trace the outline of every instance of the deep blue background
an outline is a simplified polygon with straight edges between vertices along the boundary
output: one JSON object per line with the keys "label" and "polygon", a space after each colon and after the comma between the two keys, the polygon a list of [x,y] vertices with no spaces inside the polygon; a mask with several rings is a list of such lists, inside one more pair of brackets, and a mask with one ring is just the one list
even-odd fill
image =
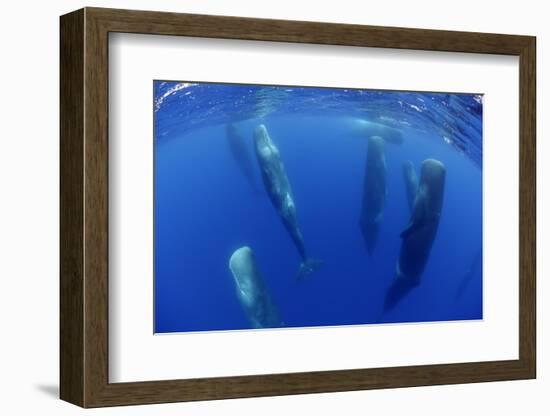
{"label": "deep blue background", "polygon": [[[238,301],[228,262],[233,251],[246,244],[251,247],[273,299],[286,326],[306,326],[476,319],[482,318],[482,274],[480,257],[482,237],[481,98],[473,95],[409,93],[350,90],[155,82],[155,332],[246,329],[250,325]],[[392,310],[382,316],[384,297],[393,278],[400,245],[400,233],[410,219],[401,167],[404,160],[413,160],[418,176],[421,162],[427,158],[440,159],[448,169],[441,220],[430,258],[419,287],[410,293]],[[231,155],[225,132],[226,122],[234,122],[249,145],[250,158],[256,163],[251,133],[259,123],[264,123],[281,154],[293,191],[300,225],[309,255],[324,260],[324,267],[298,284],[294,279],[300,257],[264,191],[258,169],[255,186],[250,184]],[[368,256],[358,223],[367,150],[367,139],[353,132],[359,117],[401,129],[406,140],[403,145],[386,145],[388,195],[378,243],[372,258]]]}

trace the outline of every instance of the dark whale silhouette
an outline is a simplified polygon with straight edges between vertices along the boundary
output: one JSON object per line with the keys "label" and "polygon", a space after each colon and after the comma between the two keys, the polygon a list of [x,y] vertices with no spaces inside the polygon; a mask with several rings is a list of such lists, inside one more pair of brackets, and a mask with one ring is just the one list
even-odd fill
{"label": "dark whale silhouette", "polygon": [[387,294],[385,302],[385,310],[389,310],[404,296],[420,283],[420,278],[428,261],[433,243],[436,235],[440,219],[443,200],[446,171],[442,162],[432,159],[427,159],[422,163],[420,180],[409,224],[401,234],[402,241],[399,258],[396,268],[396,275],[394,281]]}
{"label": "dark whale silhouette", "polygon": [[241,135],[234,124],[231,123],[226,125],[226,135],[229,148],[234,160],[254,192],[259,192],[259,184],[257,178],[257,168],[252,155],[252,142]]}
{"label": "dark whale silhouette", "polygon": [[455,300],[459,300],[462,296],[471,281],[482,269],[483,260],[482,259],[482,249],[480,249],[474,257],[470,266],[461,279],[455,295]]}
{"label": "dark whale silhouette", "polygon": [[377,242],[386,199],[386,163],[384,149],[384,140],[378,136],[373,136],[368,139],[368,149],[364,180],[363,185],[363,195],[361,211],[359,223],[369,254],[372,254]]}
{"label": "dark whale silhouette", "polygon": [[265,125],[261,124],[255,129],[254,138],[257,159],[259,164],[265,189],[272,203],[295,245],[302,260],[295,278],[300,279],[318,269],[322,263],[320,260],[312,259],[307,256],[305,246],[301,232],[298,226],[296,209],[289,181],[277,147],[274,144],[270,137]]}

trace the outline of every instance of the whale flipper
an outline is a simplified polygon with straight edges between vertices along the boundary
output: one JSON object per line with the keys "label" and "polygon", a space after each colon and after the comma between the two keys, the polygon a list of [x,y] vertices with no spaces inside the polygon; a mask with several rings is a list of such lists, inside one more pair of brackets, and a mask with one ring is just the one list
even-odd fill
{"label": "whale flipper", "polygon": [[408,237],[422,227],[422,223],[420,222],[416,222],[412,223],[408,226],[400,233],[400,237],[403,239]]}

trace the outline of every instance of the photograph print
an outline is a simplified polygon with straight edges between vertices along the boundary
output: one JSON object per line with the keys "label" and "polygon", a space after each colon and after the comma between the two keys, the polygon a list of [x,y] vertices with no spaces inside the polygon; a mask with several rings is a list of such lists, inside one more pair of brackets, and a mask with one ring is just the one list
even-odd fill
{"label": "photograph print", "polygon": [[483,166],[482,159],[483,95],[478,93],[425,92],[155,80],[153,84],[154,156],[154,333],[164,333],[418,323],[483,319]]}

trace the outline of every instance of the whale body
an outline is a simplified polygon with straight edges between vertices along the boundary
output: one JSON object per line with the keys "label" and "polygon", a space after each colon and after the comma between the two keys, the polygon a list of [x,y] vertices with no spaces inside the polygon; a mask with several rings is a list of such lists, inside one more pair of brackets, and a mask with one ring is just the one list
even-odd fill
{"label": "whale body", "polygon": [[382,220],[386,197],[386,162],[384,150],[384,140],[378,136],[369,137],[368,144],[368,149],[366,165],[363,186],[363,194],[361,211],[359,223],[369,254],[372,254],[378,238],[380,226]]}
{"label": "whale body", "polygon": [[253,252],[249,247],[245,246],[236,250],[229,259],[229,268],[232,274],[238,299],[253,328],[266,328],[279,327],[283,325],[276,307],[268,291],[262,276],[257,266]]}
{"label": "whale body", "polygon": [[226,125],[226,135],[229,148],[234,160],[251,187],[254,191],[258,190],[256,167],[251,154],[252,143],[246,140],[239,132],[237,128],[234,124],[230,123]]}
{"label": "whale body", "polygon": [[404,140],[402,132],[400,130],[387,126],[383,124],[365,120],[363,119],[356,119],[354,125],[354,133],[359,136],[366,137],[371,137],[376,136],[380,137],[385,141],[389,143],[398,145],[402,144]]}
{"label": "whale body", "polygon": [[428,260],[432,245],[436,235],[440,219],[442,206],[446,171],[442,162],[429,158],[422,163],[420,180],[410,221],[407,227],[401,234],[402,242],[400,256],[398,264],[398,274],[411,279],[417,279],[422,273]]}
{"label": "whale body", "polygon": [[401,234],[401,247],[398,261],[396,267],[396,277],[386,296],[385,309],[387,310],[394,306],[398,301],[420,283],[420,278],[428,261],[433,243],[438,229],[443,201],[446,171],[445,166],[440,161],[433,159],[427,159],[422,163],[420,179],[409,223]]}
{"label": "whale body", "polygon": [[405,161],[403,164],[403,176],[405,184],[407,200],[409,207],[410,211],[414,210],[413,209],[417,191],[418,189],[418,179],[414,169],[414,164],[410,161]]}
{"label": "whale body", "polygon": [[271,139],[265,125],[261,124],[254,130],[254,138],[256,154],[260,168],[265,189],[269,197],[271,202],[282,221],[300,255],[301,261],[296,277],[297,279],[301,279],[321,266],[321,261],[307,257],[305,246],[301,232],[298,226],[296,210],[291,188],[279,151]]}

